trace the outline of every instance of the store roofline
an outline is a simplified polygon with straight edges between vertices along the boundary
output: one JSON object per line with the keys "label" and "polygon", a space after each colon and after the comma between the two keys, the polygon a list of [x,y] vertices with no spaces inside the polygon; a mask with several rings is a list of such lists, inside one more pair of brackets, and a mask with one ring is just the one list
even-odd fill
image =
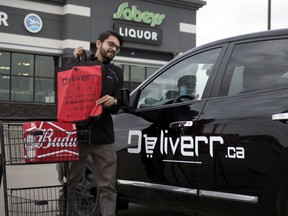
{"label": "store roofline", "polygon": [[179,8],[179,7],[187,9],[192,9],[197,10],[205,5],[206,5],[206,1],[198,0],[144,0],[142,1],[150,2],[158,4],[166,5],[170,6],[174,6]]}

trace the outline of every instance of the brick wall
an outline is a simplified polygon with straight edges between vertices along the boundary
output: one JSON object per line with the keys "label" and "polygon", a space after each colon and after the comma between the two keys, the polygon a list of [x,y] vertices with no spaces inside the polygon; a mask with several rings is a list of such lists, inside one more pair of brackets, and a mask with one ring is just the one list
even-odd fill
{"label": "brick wall", "polygon": [[10,103],[0,103],[0,118],[3,117],[32,117],[51,118],[56,118],[57,113],[57,109],[55,104],[38,104]]}

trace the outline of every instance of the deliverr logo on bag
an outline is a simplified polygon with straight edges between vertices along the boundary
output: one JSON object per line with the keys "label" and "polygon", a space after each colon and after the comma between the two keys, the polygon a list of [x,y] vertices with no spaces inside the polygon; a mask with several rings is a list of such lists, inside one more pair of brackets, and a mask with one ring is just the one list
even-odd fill
{"label": "deliverr logo on bag", "polygon": [[[68,85],[71,83],[76,82],[83,82],[96,81],[96,83],[99,79],[100,78],[101,80],[101,77],[99,77],[99,74],[91,75],[80,75],[80,76],[76,74],[77,75],[73,75],[69,78],[65,77],[61,80],[61,82],[63,86]],[[74,68],[74,71],[78,71],[78,68]]]}
{"label": "deliverr logo on bag", "polygon": [[101,97],[102,83],[102,68],[100,63],[95,61],[96,62],[84,62],[75,66],[72,66],[64,68],[60,68],[57,73],[58,108],[57,113],[57,120],[60,122],[75,122],[84,121],[92,117],[97,117],[101,115],[102,111],[102,105],[96,105],[96,100]]}

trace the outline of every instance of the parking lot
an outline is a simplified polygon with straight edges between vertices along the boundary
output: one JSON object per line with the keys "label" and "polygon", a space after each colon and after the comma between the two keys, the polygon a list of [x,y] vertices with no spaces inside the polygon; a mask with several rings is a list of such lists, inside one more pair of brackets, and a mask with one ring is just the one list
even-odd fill
{"label": "parking lot", "polygon": [[[47,186],[60,184],[57,179],[56,164],[46,164],[44,165],[27,165],[11,166],[7,166],[7,173],[8,187],[11,188],[37,186]],[[130,204],[128,210],[122,210],[118,212],[118,216],[130,216],[134,215],[141,216],[157,216],[161,215],[170,216],[186,216],[186,214],[180,212],[176,212],[170,209],[148,207],[134,204]],[[3,216],[5,215],[4,201],[3,188],[3,181],[1,182],[0,197],[0,215]]]}
{"label": "parking lot", "polygon": [[[48,186],[60,184],[59,183],[57,179],[56,165],[54,164],[46,164],[44,165],[31,165],[7,166],[7,182],[8,188],[20,188],[27,187]],[[4,204],[3,185],[3,181],[2,179],[0,194],[1,192],[0,199],[0,216],[5,215]]]}
{"label": "parking lot", "polygon": [[[177,212],[170,209],[160,208],[156,208],[143,206],[134,204],[130,204],[128,210],[123,210],[119,211],[117,216],[136,216],[134,215],[141,216],[188,216],[188,214],[183,213],[181,212]],[[194,215],[189,215],[190,216],[196,216]]]}

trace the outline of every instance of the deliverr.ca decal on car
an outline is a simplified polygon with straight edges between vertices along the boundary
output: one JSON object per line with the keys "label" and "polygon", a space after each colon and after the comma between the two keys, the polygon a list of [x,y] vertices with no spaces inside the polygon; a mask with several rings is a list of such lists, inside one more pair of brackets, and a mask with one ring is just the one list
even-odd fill
{"label": "deliverr.ca decal on car", "polygon": [[[170,137],[167,130],[161,130],[159,139],[158,137],[149,136],[146,134],[142,134],[142,130],[130,130],[128,134],[128,145],[136,144],[136,147],[128,147],[128,153],[135,154],[140,154],[144,150],[146,154],[147,158],[152,158],[156,146],[160,148],[160,153],[163,155],[168,155],[170,153],[174,155],[180,150],[182,156],[193,157],[200,157],[199,149],[200,145],[207,145],[209,150],[210,157],[214,158],[214,149],[215,145],[224,145],[224,139],[220,136],[195,136],[195,138],[188,136],[181,136],[177,138],[173,141],[172,137]],[[225,158],[234,159],[245,159],[245,148],[241,147],[228,146],[226,153]],[[163,160],[169,162],[181,162],[198,163],[202,163],[199,161],[187,161],[167,160]],[[141,147],[144,145],[144,148]],[[160,143],[157,145],[155,144]]]}

